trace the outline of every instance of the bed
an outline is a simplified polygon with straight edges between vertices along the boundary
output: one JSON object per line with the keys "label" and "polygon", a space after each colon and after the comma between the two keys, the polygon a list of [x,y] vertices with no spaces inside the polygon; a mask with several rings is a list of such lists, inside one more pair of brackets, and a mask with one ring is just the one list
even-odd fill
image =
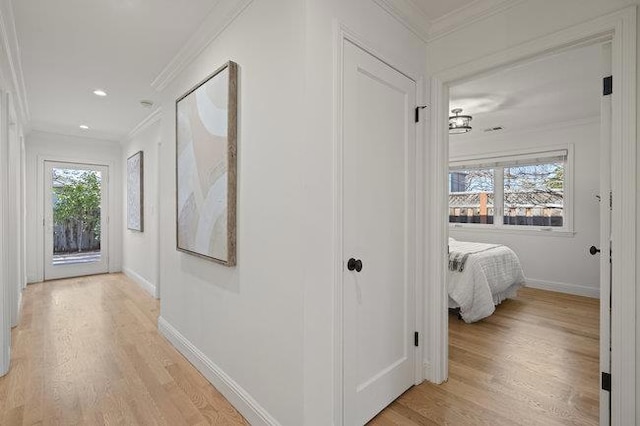
{"label": "bed", "polygon": [[462,319],[468,323],[474,322],[490,316],[495,310],[495,306],[499,304],[506,299],[515,296],[518,289],[524,285],[524,275],[517,255],[509,248],[503,245],[458,241],[450,237],[449,242],[449,261],[448,282],[449,308],[459,308],[459,313]]}

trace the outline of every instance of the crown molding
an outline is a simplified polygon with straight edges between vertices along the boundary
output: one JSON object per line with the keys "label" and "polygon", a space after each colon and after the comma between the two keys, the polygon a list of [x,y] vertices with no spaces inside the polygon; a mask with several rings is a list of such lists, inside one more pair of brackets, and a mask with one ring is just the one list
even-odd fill
{"label": "crown molding", "polygon": [[456,9],[437,19],[432,19],[416,4],[416,0],[373,0],[373,2],[383,9],[421,39],[428,43],[469,25],[504,11],[526,0],[475,0],[469,5]]}
{"label": "crown molding", "polygon": [[161,106],[153,111],[132,129],[127,135],[121,142],[121,145],[127,142],[132,140],[142,132],[148,128],[153,124],[161,120],[163,115],[163,112]]}
{"label": "crown molding", "polygon": [[426,43],[429,39],[430,18],[424,13],[423,10],[416,5],[413,0],[374,0],[372,1],[389,14],[423,41]]}
{"label": "crown molding", "polygon": [[476,0],[468,6],[461,7],[431,22],[428,41],[433,41],[446,35],[479,21],[507,10],[525,1],[526,0]]}
{"label": "crown molding", "polygon": [[8,64],[11,82],[15,90],[13,90],[17,105],[16,111],[18,112],[21,123],[26,125],[30,120],[30,113],[28,104],[20,51],[11,1],[4,0],[0,5],[0,36],[2,39],[2,46],[5,53],[5,58]]}
{"label": "crown molding", "polygon": [[69,138],[88,141],[95,143],[99,143],[111,145],[118,145],[120,140],[106,134],[100,134],[84,135],[70,131],[64,127],[42,123],[31,123],[29,134],[32,137],[37,134],[49,136]]}
{"label": "crown molding", "polygon": [[165,89],[176,77],[180,73],[242,13],[251,4],[253,0],[218,0],[216,5],[212,9],[198,29],[176,55],[151,83],[152,87],[159,92]]}

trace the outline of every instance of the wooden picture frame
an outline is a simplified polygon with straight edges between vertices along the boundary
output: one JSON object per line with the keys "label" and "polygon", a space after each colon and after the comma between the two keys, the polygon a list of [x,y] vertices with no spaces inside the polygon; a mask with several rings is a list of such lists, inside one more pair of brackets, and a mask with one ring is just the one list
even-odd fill
{"label": "wooden picture frame", "polygon": [[144,184],[143,180],[144,176],[144,156],[143,151],[139,151],[127,159],[127,229],[135,231],[144,232]]}
{"label": "wooden picture frame", "polygon": [[236,63],[229,61],[176,100],[176,250],[229,266],[236,265],[236,249],[237,145],[238,67]]}

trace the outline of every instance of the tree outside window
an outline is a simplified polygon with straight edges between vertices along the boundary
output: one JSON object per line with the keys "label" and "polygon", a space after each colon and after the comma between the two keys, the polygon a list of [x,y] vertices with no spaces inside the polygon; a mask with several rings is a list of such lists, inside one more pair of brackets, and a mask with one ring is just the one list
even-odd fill
{"label": "tree outside window", "polygon": [[67,253],[100,250],[101,216],[100,206],[101,200],[101,173],[96,171],[65,169],[53,169],[53,183],[52,194],[54,229],[54,253]]}
{"label": "tree outside window", "polygon": [[[449,174],[449,223],[471,223],[495,225],[508,225],[550,227],[562,227],[566,224],[564,219],[565,203],[565,171],[567,154],[565,150],[565,154],[526,160],[516,157],[507,161],[484,159],[485,164],[493,164],[489,167],[455,167]],[[494,218],[498,213],[503,217],[496,217],[497,223],[494,224]],[[496,186],[502,190],[496,192]]]}

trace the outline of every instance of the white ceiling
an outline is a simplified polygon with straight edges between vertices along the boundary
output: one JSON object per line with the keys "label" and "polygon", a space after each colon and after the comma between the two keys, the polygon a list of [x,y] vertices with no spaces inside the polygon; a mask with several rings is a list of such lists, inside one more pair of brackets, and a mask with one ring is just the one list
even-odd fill
{"label": "white ceiling", "polygon": [[600,98],[602,89],[601,54],[601,45],[593,45],[568,51],[514,67],[452,87],[450,91],[450,108],[464,108],[463,114],[474,116],[471,125],[473,129],[470,133],[453,136],[452,141],[461,141],[489,135],[482,130],[492,127],[501,126],[507,131],[522,129],[529,129],[598,116],[600,112]]}
{"label": "white ceiling", "polygon": [[[13,0],[13,6],[27,94],[31,116],[31,128],[65,134],[80,135],[103,139],[120,140],[152,111],[140,107],[139,101],[145,99],[155,100],[156,94],[150,84],[197,29],[217,2],[210,0],[61,0],[52,1],[30,0]],[[101,99],[91,92],[99,87],[110,95]],[[78,128],[79,124],[87,124],[91,130],[84,131]]]}
{"label": "white ceiling", "polygon": [[[12,0],[30,113],[31,129],[120,141],[152,111],[139,106],[142,99],[157,101],[152,82],[183,46],[219,2],[210,0],[61,0],[44,2],[39,0]],[[586,48],[580,50],[547,59],[458,86],[452,89],[452,98],[474,117],[473,125],[476,130],[501,125],[506,128],[551,120],[558,121],[597,113],[598,105],[583,87],[600,75],[587,66],[600,54],[593,49]],[[431,22],[450,18],[453,11],[473,13],[510,2],[506,0],[410,0]],[[490,99],[494,106],[486,111],[478,108],[472,99]],[[110,96],[99,98],[91,92],[98,88],[106,90]],[[90,130],[80,130],[80,123],[90,126]]]}

